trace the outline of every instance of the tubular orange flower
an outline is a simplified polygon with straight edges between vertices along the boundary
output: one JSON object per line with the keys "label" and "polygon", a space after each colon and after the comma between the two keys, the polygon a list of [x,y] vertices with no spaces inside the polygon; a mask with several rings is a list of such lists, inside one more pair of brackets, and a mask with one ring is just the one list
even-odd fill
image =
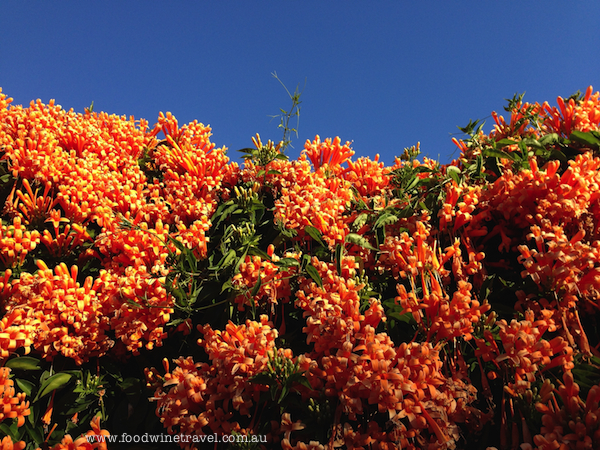
{"label": "tubular orange flower", "polygon": [[107,450],[106,437],[111,435],[108,431],[100,428],[100,418],[96,416],[90,421],[91,430],[85,434],[74,440],[69,433],[63,437],[61,441],[52,447],[48,447],[52,450]]}
{"label": "tubular orange flower", "polygon": [[5,436],[0,442],[0,450],[23,450],[26,446],[26,445],[25,441],[21,441],[14,443],[13,442],[10,436]]}
{"label": "tubular orange flower", "polygon": [[[338,138],[308,141],[298,161],[282,159],[277,145],[252,138],[256,148],[270,150],[269,158],[246,161],[243,171],[210,141],[211,128],[197,122],[181,126],[171,113],[160,114],[156,125],[101,113],[65,111],[52,101],[8,108],[11,99],[0,93],[0,157],[4,171],[16,178],[4,184],[5,201],[0,229],[0,365],[15,355],[32,352],[51,361],[61,355],[80,365],[108,354],[123,359],[164,344],[172,318],[184,320],[171,330],[199,331],[202,360],[180,357],[164,365],[164,378],[153,368],[146,369],[147,383],[155,389],[156,411],[168,432],[197,435],[238,433],[246,435],[270,428],[269,445],[295,449],[335,447],[358,448],[451,449],[461,445],[461,432],[479,432],[492,415],[477,410],[475,400],[502,401],[502,446],[511,432],[513,447],[561,450],[599,447],[600,386],[578,388],[577,358],[597,352],[598,335],[584,328],[597,321],[600,302],[600,158],[570,133],[597,131],[600,120],[600,96],[589,87],[582,99],[557,100],[557,106],[511,102],[510,119],[493,113],[495,129],[455,143],[461,150],[460,158],[445,167],[425,158],[422,163],[413,158],[418,146],[388,169],[377,158],[352,160],[353,150]],[[229,298],[217,289],[218,306],[229,300],[240,309],[230,311],[228,324],[193,326],[207,317],[197,311],[183,317],[164,284],[174,276],[171,256],[180,254],[180,243],[193,252],[208,288],[221,281],[238,290]],[[264,205],[255,238],[240,263],[214,274],[210,248],[219,246],[222,228],[212,229],[211,215],[243,188]],[[274,359],[293,362],[309,382],[290,393],[324,408],[318,415],[286,404],[273,416],[272,386],[257,383]],[[2,368],[0,419],[22,425],[30,407]],[[65,436],[55,449],[106,448],[83,437]],[[496,321],[491,305],[512,306],[525,317]],[[534,395],[533,383],[563,370],[563,385],[553,391],[548,382]],[[480,366],[482,394],[469,381],[468,358]],[[325,442],[302,442],[313,425],[326,426]],[[399,189],[399,173],[410,173],[419,184],[408,192]],[[543,416],[541,429],[520,406],[523,398]],[[250,303],[270,311],[271,316],[248,321]],[[514,154],[498,159],[500,173],[493,173],[491,148]],[[301,269],[285,270],[279,255],[299,261]],[[285,233],[265,233],[269,214]],[[95,270],[78,283],[75,263]],[[87,435],[107,435],[95,418]],[[392,276],[398,293],[395,301],[381,301],[393,292]],[[279,338],[302,351],[276,347]],[[48,422],[56,403],[52,403],[41,421]],[[565,146],[566,161],[552,160]],[[293,314],[286,326],[278,311]],[[505,384],[502,400],[493,388]],[[5,438],[0,446],[21,448]],[[450,176],[460,168],[460,184]],[[524,145],[536,155],[522,156]],[[33,256],[48,260],[34,265]],[[347,239],[351,231],[362,239]]]}
{"label": "tubular orange flower", "polygon": [[192,358],[174,360],[176,367],[164,377],[164,383],[156,391],[154,399],[157,403],[157,413],[170,433],[177,429],[182,433],[200,435],[216,432],[230,434],[232,430],[240,432],[244,431],[238,422],[233,420],[234,414],[249,422],[253,405],[258,402],[260,395],[268,387],[250,382],[253,376],[266,369],[270,354],[276,351],[279,355],[292,358],[290,350],[275,349],[275,340],[278,334],[266,316],[262,315],[259,323],[247,320],[245,325],[236,325],[230,322],[224,331],[214,330],[208,325],[199,328],[205,337],[198,342],[206,351],[212,364],[194,363]]}
{"label": "tubular orange flower", "polygon": [[338,167],[349,159],[355,152],[350,147],[350,142],[346,142],[344,146],[340,146],[341,140],[338,136],[332,140],[328,137],[322,142],[318,134],[312,142],[306,140],[304,152],[313,164],[316,171],[325,165],[336,172]]}
{"label": "tubular orange flower", "polygon": [[281,222],[287,229],[294,229],[299,231],[298,239],[302,240],[305,236],[304,230],[305,226],[314,226],[323,234],[323,238],[333,249],[337,243],[343,243],[350,230],[346,219],[343,213],[352,200],[352,194],[349,182],[336,178],[326,178],[323,173],[311,174],[305,179],[303,184],[293,184],[288,187],[282,188],[281,195],[275,202],[275,220]]}
{"label": "tubular orange flower", "polygon": [[359,158],[354,162],[348,158],[348,169],[344,170],[342,175],[346,180],[351,182],[353,187],[356,188],[359,194],[364,197],[372,197],[385,194],[386,190],[390,183],[390,177],[388,176],[390,169],[386,169],[383,163],[379,162],[379,155],[376,155],[373,161],[368,158]]}
{"label": "tubular orange flower", "polygon": [[22,265],[29,252],[33,251],[40,241],[40,234],[37,230],[31,231],[26,230],[22,225],[21,218],[17,216],[13,220],[13,226],[8,226],[2,225],[2,221],[0,218],[0,260],[5,268],[13,268]]}
{"label": "tubular orange flower", "polygon": [[29,311],[27,316],[20,316],[20,325],[28,325],[32,315],[39,320],[40,326],[32,344],[46,358],[50,359],[59,352],[81,364],[91,356],[103,355],[113,344],[104,333],[108,320],[102,315],[101,307],[94,289],[92,277],[87,277],[82,287],[76,280],[78,272],[77,266],[72,266],[70,272],[64,262],[51,271],[42,261],[38,261],[39,269],[35,276],[23,274],[14,286],[15,292],[7,305],[15,311]]}
{"label": "tubular orange flower", "polygon": [[[271,254],[271,260],[263,260],[258,256],[247,256],[244,262],[240,265],[239,272],[232,278],[232,286],[241,293],[235,297],[234,302],[237,304],[240,311],[244,310],[246,306],[268,304],[273,308],[280,300],[284,303],[289,302],[289,298],[291,294],[289,279],[293,270],[280,270],[274,263],[280,259],[277,255]],[[258,283],[260,287],[252,299],[251,292]],[[284,257],[293,257],[292,253],[287,253]]]}
{"label": "tubular orange flower", "polygon": [[22,182],[26,192],[24,195],[21,190],[17,190],[16,194],[20,202],[15,208],[21,211],[22,216],[25,220],[25,223],[28,224],[39,219],[46,218],[49,214],[50,210],[55,206],[56,200],[48,196],[52,185],[49,181],[45,183],[44,193],[39,197],[38,196],[39,187],[34,193],[31,188],[29,181],[25,178]]}
{"label": "tubular orange flower", "polygon": [[550,383],[546,383],[546,393],[536,405],[536,409],[543,414],[542,421],[541,434],[536,435],[533,440],[539,450],[560,448],[571,449],[597,448],[600,444],[600,410],[599,406],[600,398],[600,386],[596,385],[589,390],[586,401],[582,400],[579,395],[580,390],[578,384],[574,382],[573,374],[568,370],[563,376],[563,382],[558,389],[558,393],[562,401],[562,406],[559,407]]}
{"label": "tubular orange flower", "polygon": [[17,308],[9,309],[2,319],[0,319],[0,358],[5,358],[9,357],[11,353],[19,349],[24,349],[24,353],[28,354],[35,343],[38,335],[41,330],[45,330],[45,326],[40,318],[40,314],[36,314],[32,309],[27,308]]}
{"label": "tubular orange flower", "polygon": [[9,379],[11,369],[6,367],[0,367],[0,423],[8,419],[16,419],[17,425],[19,427],[23,426],[25,422],[25,417],[30,414],[29,401],[25,401],[26,393],[16,393],[13,380]]}

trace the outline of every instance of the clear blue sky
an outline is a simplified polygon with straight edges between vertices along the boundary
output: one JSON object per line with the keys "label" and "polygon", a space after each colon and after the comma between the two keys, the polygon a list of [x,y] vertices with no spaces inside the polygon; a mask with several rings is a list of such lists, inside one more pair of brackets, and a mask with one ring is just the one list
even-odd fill
{"label": "clear blue sky", "polygon": [[472,119],[489,117],[491,110],[500,110],[514,93],[526,91],[525,101],[555,101],[557,94],[566,97],[591,85],[600,90],[600,2],[596,1],[305,1],[65,1],[39,2],[3,0],[0,4],[0,87],[19,104],[27,104],[33,99],[55,99],[58,104],[81,112],[94,101],[94,110],[145,118],[153,125],[160,111],[171,111],[182,124],[196,119],[212,126],[215,145],[228,147],[233,158],[238,148],[251,146],[251,137],[258,131],[264,139],[280,140],[278,121],[268,118],[291,105],[284,88],[270,75],[275,71],[290,90],[304,85],[298,138],[290,155],[297,156],[307,138],[340,136],[342,141],[351,140],[357,157],[379,154],[388,165],[406,147],[420,141],[423,154],[445,162],[458,155],[449,135]]}

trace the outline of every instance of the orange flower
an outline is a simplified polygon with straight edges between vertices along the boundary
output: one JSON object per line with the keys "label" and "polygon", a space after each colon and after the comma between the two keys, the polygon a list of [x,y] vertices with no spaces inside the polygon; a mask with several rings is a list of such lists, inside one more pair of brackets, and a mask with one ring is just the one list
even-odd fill
{"label": "orange flower", "polygon": [[513,319],[509,325],[504,319],[495,323],[500,328],[499,337],[505,352],[501,352],[489,333],[485,335],[485,339],[476,339],[477,348],[476,355],[483,356],[485,361],[493,360],[497,366],[501,364],[507,364],[511,367],[515,377],[514,382],[510,382],[508,386],[515,395],[523,392],[528,389],[540,371],[548,370],[554,367],[561,366],[566,370],[570,370],[573,366],[573,351],[562,337],[558,336],[548,341],[542,337],[545,331],[549,329],[551,324],[542,319],[534,321],[533,311],[526,311],[526,320],[518,321]]}
{"label": "orange flower", "polygon": [[0,358],[5,358],[9,357],[11,353],[23,347],[25,354],[28,354],[35,343],[39,332],[46,329],[39,314],[35,313],[31,308],[26,307],[24,308],[16,308],[8,310],[0,322]]}
{"label": "orange flower", "polygon": [[298,240],[303,240],[306,235],[303,229],[307,226],[313,226],[321,232],[325,241],[333,249],[337,243],[343,243],[350,230],[344,214],[352,199],[352,194],[349,182],[339,178],[327,178],[323,171],[306,176],[302,184],[296,183],[281,189],[281,196],[275,200],[275,220],[280,222],[288,229],[298,230]]}
{"label": "orange flower", "polygon": [[0,442],[0,450],[22,450],[26,447],[26,443],[24,441],[20,441],[15,443],[14,444],[10,436],[5,436]]}
{"label": "orange flower", "polygon": [[[15,291],[7,305],[15,311],[29,311],[26,315],[20,314],[18,324],[27,325],[33,316],[40,324],[32,344],[45,358],[50,359],[58,353],[70,358],[81,364],[93,355],[102,355],[113,345],[104,332],[107,327],[107,319],[103,316],[92,277],[87,277],[82,287],[76,280],[78,272],[77,266],[72,266],[70,272],[63,262],[52,271],[42,261],[38,260],[38,271],[35,276],[24,273],[14,284]],[[26,340],[23,345],[28,345]]]}
{"label": "orange flower", "polygon": [[236,325],[230,321],[224,331],[214,330],[209,324],[199,328],[205,337],[198,342],[208,354],[211,364],[195,363],[191,357],[174,360],[176,368],[164,375],[164,382],[156,391],[153,400],[157,401],[157,412],[165,428],[172,432],[176,429],[181,433],[201,435],[215,432],[230,434],[233,429],[239,432],[244,430],[234,417],[250,422],[254,405],[260,400],[260,394],[268,387],[250,382],[253,376],[265,370],[269,361],[269,355],[276,351],[279,355],[291,358],[293,354],[288,350],[275,348],[275,340],[278,334],[266,316],[262,315],[259,322],[247,320],[245,325]]}
{"label": "orange flower", "polygon": [[315,171],[326,165],[329,168],[335,172],[339,166],[348,160],[355,153],[350,147],[350,142],[346,142],[344,146],[340,146],[341,140],[338,136],[332,142],[331,137],[322,142],[318,134],[312,142],[312,143],[308,140],[306,141],[304,150],[303,151],[313,164]]}
{"label": "orange flower", "polygon": [[589,391],[585,402],[579,396],[579,386],[574,381],[573,374],[569,370],[563,374],[563,384],[557,389],[562,401],[562,407],[557,403],[555,396],[556,390],[553,391],[548,379],[542,388],[542,399],[535,405],[537,410],[543,414],[542,421],[541,434],[534,436],[534,443],[538,446],[536,450],[563,449],[571,450],[599,448],[600,444],[600,410],[599,406],[600,398],[600,385],[595,385]]}
{"label": "orange flower", "polygon": [[306,425],[300,421],[292,422],[291,419],[291,415],[288,413],[284,413],[282,416],[280,429],[284,434],[284,439],[289,440],[292,432],[305,429]]}
{"label": "orange flower", "polygon": [[11,369],[6,367],[0,367],[0,423],[8,419],[17,419],[17,426],[20,427],[24,425],[26,416],[30,415],[29,401],[25,401],[26,393],[16,393],[13,380],[9,379]]}
{"label": "orange flower", "polygon": [[[267,304],[271,305],[272,310],[280,300],[284,303],[288,303],[291,293],[289,279],[292,273],[292,270],[281,270],[274,264],[280,259],[277,255],[271,254],[271,261],[265,260],[258,256],[247,256],[244,262],[240,265],[239,272],[233,277],[232,286],[241,293],[235,297],[234,302],[237,304],[240,311],[244,310],[245,306]],[[253,298],[250,294],[257,284],[260,283],[258,291]],[[284,255],[286,257],[292,257],[296,256],[289,252]]]}
{"label": "orange flower", "polygon": [[5,268],[13,268],[22,265],[29,252],[33,251],[40,241],[40,234],[37,230],[31,231],[26,230],[22,225],[21,218],[17,216],[13,220],[13,226],[8,226],[2,225],[2,221],[0,218],[0,261]]}
{"label": "orange flower", "polygon": [[360,195],[364,197],[372,197],[385,195],[386,189],[390,184],[390,180],[389,173],[391,169],[385,168],[383,163],[379,161],[379,155],[375,155],[374,161],[363,157],[354,162],[348,158],[348,169],[344,170],[342,175],[346,180],[351,182],[353,187],[357,190]]}

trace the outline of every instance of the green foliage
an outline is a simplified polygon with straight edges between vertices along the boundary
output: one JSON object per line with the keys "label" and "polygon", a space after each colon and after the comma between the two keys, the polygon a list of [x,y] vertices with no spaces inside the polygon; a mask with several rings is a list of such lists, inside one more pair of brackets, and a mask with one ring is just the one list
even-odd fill
{"label": "green foliage", "polygon": [[[0,429],[15,440],[24,440],[30,443],[28,449],[43,445],[46,440],[50,443],[59,442],[66,433],[81,433],[89,429],[89,422],[96,414],[100,414],[105,419],[103,396],[106,391],[105,377],[92,375],[90,369],[63,369],[55,372],[55,367],[62,364],[58,361],[52,364],[32,357],[25,356],[10,359],[6,364],[12,371],[11,375],[20,391],[25,393],[30,403],[31,414],[26,418],[25,425],[19,428],[2,423]],[[49,427],[43,423],[42,418],[43,414],[51,414],[52,422],[58,425],[49,436]],[[83,421],[72,420],[75,413]]]}
{"label": "green foliage", "polygon": [[[272,75],[283,87],[292,101],[292,105],[289,111],[282,109],[280,109],[281,114],[272,116],[272,118],[280,118],[280,123],[278,127],[283,130],[282,147],[283,152],[289,146],[291,146],[291,134],[295,133],[297,138],[298,136],[297,132],[299,125],[301,97],[303,90],[299,92],[299,83],[292,95],[283,82],[282,82],[274,71]],[[296,128],[290,127],[290,122],[294,116],[296,119]]]}
{"label": "green foliage", "polygon": [[269,402],[273,402],[280,409],[280,414],[283,413],[287,405],[288,395],[291,393],[299,393],[298,386],[302,386],[310,390],[311,386],[306,377],[304,372],[299,370],[299,360],[295,362],[274,350],[273,354],[269,354],[269,360],[265,371],[254,376],[251,380],[252,383],[265,385],[268,386]]}

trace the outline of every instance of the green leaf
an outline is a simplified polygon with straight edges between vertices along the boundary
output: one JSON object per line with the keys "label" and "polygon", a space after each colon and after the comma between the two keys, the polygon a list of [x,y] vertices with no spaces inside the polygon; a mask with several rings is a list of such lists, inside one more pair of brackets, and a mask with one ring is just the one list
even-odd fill
{"label": "green leaf", "polygon": [[303,254],[301,260],[300,268],[302,271],[305,270],[306,266],[310,264],[311,260],[311,257],[307,254]]}
{"label": "green leaf", "polygon": [[410,217],[414,214],[414,210],[412,207],[408,206],[404,208],[396,213],[397,217],[402,218],[406,218]]}
{"label": "green leaf", "polygon": [[481,123],[479,119],[473,122],[470,118],[469,123],[466,127],[456,127],[465,134],[470,136],[472,137],[477,134],[479,133],[479,132],[482,128],[484,126],[485,122]]}
{"label": "green leaf", "polygon": [[253,297],[257,295],[259,291],[262,284],[262,278],[260,275],[260,270],[259,272],[257,281],[252,290],[250,294]]}
{"label": "green leaf", "polygon": [[173,320],[172,320],[166,324],[167,326],[171,327],[175,327],[184,322],[186,320],[182,318],[178,318]]}
{"label": "green leaf", "polygon": [[345,237],[345,242],[360,246],[360,247],[375,251],[379,250],[374,247],[373,247],[365,237],[355,233],[350,233]]}
{"label": "green leaf", "polygon": [[574,130],[569,137],[570,140],[575,141],[590,147],[596,149],[600,148],[600,133],[595,131],[585,132]]}
{"label": "green leaf", "polygon": [[448,166],[446,169],[446,174],[453,180],[458,184],[460,185],[461,181],[461,171],[458,167],[454,166]]}
{"label": "green leaf", "polygon": [[554,148],[553,147],[550,151],[550,155],[551,159],[559,160],[559,161],[563,162],[567,162],[568,160],[567,156],[561,151]]}
{"label": "green leaf", "polygon": [[214,269],[215,270],[220,270],[230,265],[233,261],[237,255],[236,251],[234,249],[230,249],[228,253],[222,258]]}
{"label": "green leaf", "polygon": [[12,434],[11,429],[7,422],[4,422],[0,424],[0,432],[5,436],[11,436],[12,438]]}
{"label": "green leaf", "polygon": [[297,259],[288,257],[283,257],[285,258],[282,258],[278,261],[274,262],[275,265],[281,268],[297,267],[301,264],[300,263]]}
{"label": "green leaf", "polygon": [[483,282],[480,291],[479,295],[480,299],[485,299],[489,298],[489,297],[492,292],[493,284],[496,277],[496,274],[491,274],[493,275],[488,275]]}
{"label": "green leaf", "polygon": [[479,155],[477,155],[476,163],[475,172],[476,177],[480,177],[482,175],[483,163],[483,157],[480,153]]}
{"label": "green leaf", "polygon": [[557,143],[560,142],[560,136],[556,133],[551,133],[544,136],[542,136],[539,140],[540,144],[544,146],[552,145]]}
{"label": "green leaf", "polygon": [[256,384],[260,384],[269,386],[273,383],[273,379],[272,375],[265,373],[259,373],[250,379],[250,382]]}
{"label": "green leaf", "polygon": [[392,224],[398,221],[398,216],[394,214],[392,214],[388,212],[385,212],[379,216],[375,222],[373,226],[375,229],[383,226]]}
{"label": "green leaf", "polygon": [[383,227],[375,229],[376,242],[378,247],[380,247],[385,241],[385,231]]}
{"label": "green leaf", "polygon": [[541,149],[545,149],[545,148],[538,140],[531,138],[524,138],[522,141],[523,144],[527,146]]}
{"label": "green leaf", "polygon": [[309,275],[315,282],[318,286],[322,288],[323,286],[322,280],[319,274],[317,269],[311,264],[307,264],[306,271]]}
{"label": "green leaf", "polygon": [[224,292],[232,289],[233,287],[232,281],[233,280],[229,279],[227,281],[223,283],[220,293],[222,294]]}
{"label": "green leaf", "polygon": [[222,214],[224,210],[232,206],[232,205],[237,206],[236,202],[232,199],[226,202],[222,203],[213,214],[210,220],[214,222],[215,218]]}
{"label": "green leaf", "polygon": [[352,225],[354,229],[359,229],[366,224],[369,216],[367,213],[362,213],[357,216]]}
{"label": "green leaf", "polygon": [[420,180],[418,177],[414,176],[411,180],[407,187],[406,186],[405,191],[409,191],[416,187]]}
{"label": "green leaf", "polygon": [[192,305],[196,302],[200,295],[203,289],[203,286],[199,286],[194,289],[189,298],[189,300],[188,305]]}
{"label": "green leaf", "polygon": [[77,403],[72,407],[66,411],[65,415],[69,415],[69,416],[84,410],[85,409],[98,400],[94,399],[90,399],[92,400],[85,401],[82,403]]}
{"label": "green leaf", "polygon": [[54,375],[46,379],[42,384],[39,391],[34,400],[34,402],[43,397],[58,389],[62,388],[70,382],[72,375],[67,373],[61,372]]}
{"label": "green leaf", "polygon": [[387,314],[394,319],[401,322],[405,323],[410,324],[415,322],[414,316],[410,312],[402,313],[395,312],[391,312]]}
{"label": "green leaf", "polygon": [[35,384],[27,380],[18,379],[14,379],[17,385],[21,390],[23,392],[29,397],[30,397]]}
{"label": "green leaf", "polygon": [[512,153],[508,153],[501,150],[496,150],[491,148],[487,148],[483,152],[485,156],[498,158],[509,159],[513,161],[515,161],[517,156]]}
{"label": "green leaf", "polygon": [[497,157],[489,156],[487,156],[485,162],[485,167],[493,172],[499,176],[503,175],[503,170],[499,161]]}
{"label": "green leaf", "polygon": [[141,304],[137,302],[132,299],[128,298],[125,298],[126,302],[134,309],[141,308],[143,307],[142,304]]}
{"label": "green leaf", "polygon": [[245,247],[245,248],[241,256],[238,260],[235,266],[234,273],[238,273],[241,265],[245,260],[248,252],[248,247]]}
{"label": "green leaf", "polygon": [[186,250],[187,249],[183,243],[183,242],[173,238],[171,238],[170,241],[181,253],[184,253]]}
{"label": "green leaf", "polygon": [[343,253],[343,249],[342,245],[338,244],[337,243],[335,250],[335,257],[337,274],[341,276],[342,271],[341,269],[341,265]]}
{"label": "green leaf", "polygon": [[28,433],[30,438],[35,442],[37,446],[39,446],[43,444],[44,440],[43,434],[40,428],[29,428],[28,427],[27,432]]}
{"label": "green leaf", "polygon": [[500,149],[507,146],[517,144],[517,142],[513,140],[505,138],[500,140],[495,143],[497,149]]}
{"label": "green leaf", "polygon": [[6,362],[5,366],[10,368],[13,370],[41,370],[40,361],[35,358],[27,356],[23,356],[14,358]]}
{"label": "green leaf", "polygon": [[326,245],[322,239],[322,235],[320,231],[316,228],[313,226],[307,226],[303,229],[308,235],[321,245],[325,247],[326,247]]}
{"label": "green leaf", "polygon": [[218,216],[218,221],[216,221],[214,226],[217,227],[225,220],[227,220],[232,213],[238,208],[238,204],[232,204],[226,208],[218,215],[217,214],[213,215],[213,221],[215,216]]}
{"label": "green leaf", "polygon": [[289,388],[286,383],[285,385],[283,385],[280,396],[279,395],[278,403],[281,403],[287,395]]}
{"label": "green leaf", "polygon": [[300,380],[298,380],[299,383],[309,389],[313,389],[313,388],[310,383],[308,379],[307,378],[303,376]]}
{"label": "green leaf", "polygon": [[514,109],[519,107],[525,94],[525,92],[524,92],[520,94],[519,93],[515,93],[512,99],[505,99],[508,103],[508,105],[504,107],[504,110],[508,112],[513,112]]}
{"label": "green leaf", "polygon": [[141,388],[140,380],[134,377],[126,377],[122,382],[118,383],[118,387],[123,391],[126,393],[138,392]]}
{"label": "green leaf", "polygon": [[[358,191],[354,186],[351,186],[351,193],[352,191],[354,201],[357,203],[357,209],[359,210],[363,210],[368,208],[367,205]],[[389,177],[392,174],[388,174]]]}
{"label": "green leaf", "polygon": [[258,248],[258,247],[253,246],[248,249],[248,254],[250,255],[259,256],[264,260],[271,260],[271,257],[264,251]]}

